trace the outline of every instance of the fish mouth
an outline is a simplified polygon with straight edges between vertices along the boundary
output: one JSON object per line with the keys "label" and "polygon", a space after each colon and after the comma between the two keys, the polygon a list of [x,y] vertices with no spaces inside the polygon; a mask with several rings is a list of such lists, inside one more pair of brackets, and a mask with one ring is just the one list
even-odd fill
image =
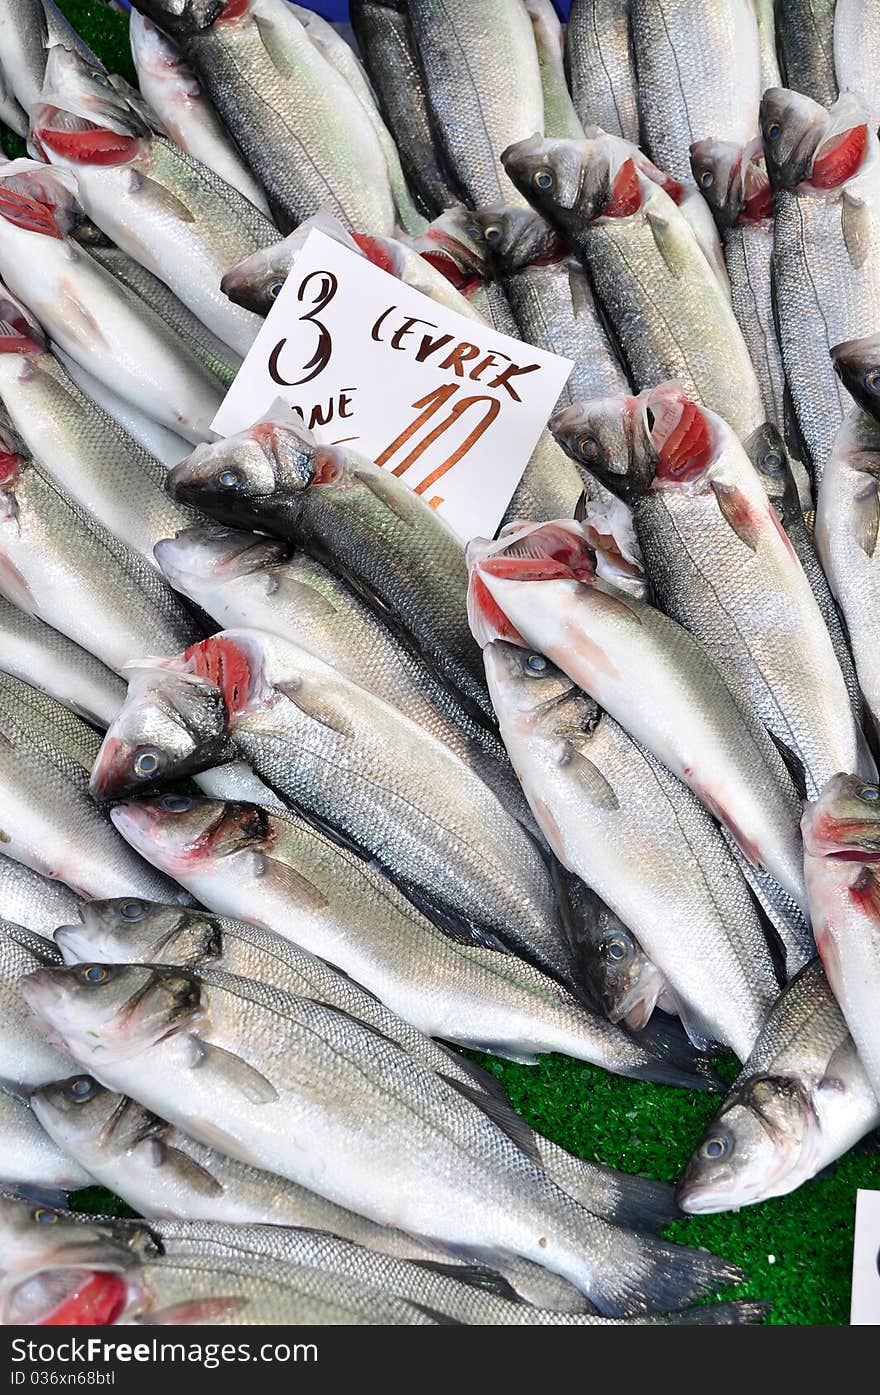
{"label": "fish mouth", "polygon": [[129,1300],[129,1285],[120,1272],[79,1267],[41,1270],[30,1276],[12,1290],[4,1303],[4,1323],[19,1325],[34,1325],[101,1326],[115,1324],[125,1311]]}
{"label": "fish mouth", "polygon": [[109,124],[100,124],[80,115],[44,104],[34,115],[32,136],[39,147],[73,163],[88,165],[111,166],[129,163],[141,152],[143,136],[129,131],[113,129]]}
{"label": "fish mouth", "polygon": [[124,802],[111,809],[110,816],[113,824],[131,846],[142,855],[152,857],[166,872],[175,869],[182,871],[201,859],[210,856],[215,843],[221,840],[228,814],[227,805],[221,805],[218,810],[211,801],[204,801],[216,809],[213,815],[200,827],[171,846],[168,838],[163,836],[167,826],[160,800]]}
{"label": "fish mouth", "polygon": [[420,251],[420,256],[431,266],[442,274],[459,293],[466,297],[470,295],[484,283],[483,278],[467,267],[463,258],[459,260],[444,249],[438,247],[433,249]]}

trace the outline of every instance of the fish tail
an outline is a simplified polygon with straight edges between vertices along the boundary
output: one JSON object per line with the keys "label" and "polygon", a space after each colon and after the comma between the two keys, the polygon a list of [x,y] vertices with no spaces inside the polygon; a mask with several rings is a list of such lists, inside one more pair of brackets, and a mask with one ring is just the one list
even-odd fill
{"label": "fish tail", "polygon": [[622,1227],[635,1230],[657,1232],[676,1218],[680,1218],[681,1212],[675,1200],[674,1188],[670,1184],[641,1176],[618,1173],[616,1180],[618,1193],[609,1218]]}
{"label": "fish tail", "polygon": [[704,1250],[670,1244],[643,1236],[631,1235],[629,1239],[628,1252],[619,1263],[595,1271],[589,1296],[604,1315],[614,1317],[634,1316],[643,1313],[679,1312],[702,1298],[713,1295],[725,1287],[742,1282],[746,1277],[738,1267]]}

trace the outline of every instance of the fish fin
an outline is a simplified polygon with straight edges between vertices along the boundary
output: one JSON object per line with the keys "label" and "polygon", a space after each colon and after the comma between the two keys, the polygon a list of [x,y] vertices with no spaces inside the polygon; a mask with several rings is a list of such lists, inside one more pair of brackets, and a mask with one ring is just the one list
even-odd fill
{"label": "fish fin", "polygon": [[300,908],[312,910],[322,910],[329,904],[327,895],[289,864],[268,854],[260,852],[255,854],[255,875],[271,875],[280,881],[284,888],[295,900]]}
{"label": "fish fin", "polygon": [[497,936],[454,912],[439,905],[407,882],[391,878],[394,882],[419,911],[454,942],[509,955],[512,951]]}
{"label": "fish fin", "polygon": [[317,620],[338,614],[336,606],[316,588],[306,583],[285,575],[279,577],[268,571],[266,575],[267,583],[266,594],[272,597],[281,594],[285,603],[295,606],[297,614],[304,614]]}
{"label": "fish fin", "polygon": [[679,1016],[688,1038],[700,1052],[706,1052],[717,1045],[717,1035],[697,1010],[683,1000],[679,994]]}
{"label": "fish fin", "polygon": [[644,208],[644,214],[658,251],[672,277],[678,281],[686,275],[687,267],[677,250],[674,237],[670,237],[671,220],[664,214],[658,212],[648,204]]}
{"label": "fish fin", "polygon": [[138,1324],[151,1326],[160,1325],[193,1325],[210,1324],[216,1319],[222,1319],[246,1306],[248,1300],[241,1296],[218,1297],[184,1300],[138,1317]]}
{"label": "fish fin", "polygon": [[58,302],[60,311],[67,318],[69,330],[80,342],[88,347],[91,353],[96,343],[107,347],[106,340],[98,320],[76,294],[71,283],[63,280],[59,286]]}
{"label": "fish fin", "polygon": [[557,759],[558,766],[574,777],[580,790],[594,807],[607,810],[615,810],[621,806],[613,788],[597,766],[587,757],[580,752],[574,744],[569,741],[563,741]]}
{"label": "fish fin", "polygon": [[5,1194],[13,1196],[30,1203],[56,1210],[66,1210],[68,1206],[68,1191],[62,1187],[42,1186],[22,1182],[3,1180],[0,1184],[0,1190]]}
{"label": "fish fin", "polygon": [[24,612],[31,615],[36,615],[33,594],[25,579],[16,567],[7,557],[0,555],[0,592],[11,605]]}
{"label": "fish fin", "polygon": [[514,1110],[509,1103],[487,1095],[479,1090],[458,1079],[442,1074],[441,1079],[479,1109],[489,1119],[514,1143],[535,1166],[543,1172],[543,1168],[533,1130]]}
{"label": "fish fin", "polygon": [[744,1281],[746,1276],[738,1267],[703,1250],[671,1244],[632,1234],[627,1255],[620,1263],[597,1274],[588,1294],[603,1315],[614,1317],[634,1316],[646,1311],[670,1313],[686,1308],[700,1298],[715,1293],[718,1289]]}
{"label": "fish fin", "polygon": [[416,1267],[441,1276],[450,1278],[469,1287],[478,1289],[511,1302],[524,1303],[523,1299],[502,1275],[487,1266],[472,1264],[457,1264],[424,1259],[410,1261]]}
{"label": "fish fin", "polygon": [[725,1303],[715,1303],[687,1309],[673,1314],[659,1315],[647,1321],[662,1325],[670,1324],[679,1325],[743,1325],[762,1321],[772,1309],[768,1302],[739,1300]]}
{"label": "fish fin", "polygon": [[618,1197],[614,1204],[612,1219],[614,1223],[627,1229],[656,1232],[682,1215],[675,1199],[675,1189],[671,1184],[658,1181],[652,1178],[617,1172]]}
{"label": "fish fin", "polygon": [[226,1188],[205,1168],[180,1149],[169,1145],[159,1138],[146,1139],[139,1147],[146,1148],[150,1164],[154,1168],[164,1168],[174,1173],[201,1195],[215,1196],[222,1195]]}
{"label": "fish fin", "polygon": [[632,1070],[633,1077],[688,1088],[716,1092],[725,1088],[710,1062],[698,1055],[680,1020],[655,1012],[648,1023],[634,1038],[654,1059]]}
{"label": "fish fin", "polygon": [[172,192],[156,181],[138,171],[132,170],[129,175],[127,194],[148,196],[160,210],[168,214],[175,220],[186,223],[195,223],[196,219],[192,211]]}
{"label": "fish fin", "polygon": [[351,739],[354,735],[354,730],[342,707],[334,702],[331,694],[307,680],[284,683],[277,683],[273,685],[276,691],[281,693],[307,717],[346,739]]}
{"label": "fish fin", "polygon": [[792,780],[800,801],[807,801],[807,788],[806,771],[803,763],[799,756],[781,739],[768,729],[768,733],[782,760]]}
{"label": "fish fin", "polygon": [[192,1033],[189,1038],[195,1052],[192,1068],[198,1069],[208,1064],[218,1070],[228,1084],[235,1088],[248,1101],[255,1104],[264,1104],[274,1102],[279,1098],[278,1091],[264,1075],[236,1054],[202,1039]]}
{"label": "fish fin", "polygon": [[732,530],[752,552],[756,551],[765,520],[757,515],[754,509],[742,491],[733,486],[725,485],[713,480],[711,486],[722,515]]}
{"label": "fish fin", "polygon": [[862,550],[868,557],[874,557],[880,526],[880,493],[877,482],[869,476],[865,475],[863,485],[852,501],[852,522],[854,536]]}
{"label": "fish fin", "polygon": [[859,270],[866,262],[871,252],[872,220],[870,209],[867,204],[844,193],[842,197],[841,223],[843,239],[851,266],[855,270]]}
{"label": "fish fin", "polygon": [[474,1087],[482,1093],[510,1108],[510,1102],[502,1083],[482,1067],[460,1055],[451,1048],[442,1043],[437,1043],[441,1050],[445,1052],[459,1069],[469,1077]]}
{"label": "fish fin", "polygon": [[405,510],[405,500],[400,496],[400,492],[382,471],[376,473],[355,469],[352,474],[362,484],[402,522],[411,527],[412,519]]}

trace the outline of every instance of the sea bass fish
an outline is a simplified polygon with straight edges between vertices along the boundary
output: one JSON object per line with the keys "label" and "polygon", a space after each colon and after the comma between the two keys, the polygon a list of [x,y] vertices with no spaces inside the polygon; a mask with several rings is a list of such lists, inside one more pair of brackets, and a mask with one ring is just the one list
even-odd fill
{"label": "sea bass fish", "polygon": [[830,105],[839,96],[835,68],[833,31],[838,0],[775,0],[777,44],[783,80],[786,86],[824,105]]}
{"label": "sea bass fish", "polygon": [[558,15],[551,0],[524,0],[532,26],[538,57],[543,96],[544,117],[543,130],[548,137],[577,138],[583,136],[583,130],[569,90],[564,64],[564,34]]}
{"label": "sea bass fish", "polygon": [[612,134],[637,143],[639,139],[639,121],[636,77],[630,30],[630,0],[573,0],[565,35],[565,65],[575,107],[583,126],[596,125]]}
{"label": "sea bass fish", "polygon": [[815,959],[787,986],[770,1014],[753,1052],[684,1171],[677,1190],[683,1208],[688,1214],[731,1210],[791,1192],[835,1161],[880,1121],[880,1105],[874,1096],[820,961]]}
{"label": "sea bass fish", "polygon": [[875,1096],[880,1100],[880,1035],[876,1010],[877,994],[880,989],[880,893],[875,867],[880,847],[880,786],[861,781],[857,776],[842,773],[832,777],[816,801],[806,806],[802,824],[805,853],[805,873],[816,942],[830,985],[845,1018]]}
{"label": "sea bass fish", "polygon": [[125,696],[125,684],[90,653],[31,615],[0,599],[0,669],[46,693],[97,727],[107,727],[120,708]]}
{"label": "sea bass fish", "polygon": [[3,1079],[21,1086],[33,1086],[50,1081],[70,1072],[70,1062],[64,1051],[50,1044],[21,996],[20,983],[23,977],[44,965],[59,964],[60,958],[52,942],[5,920],[0,920],[0,998],[3,1008],[0,1024],[0,1073]]}
{"label": "sea bass fish", "polygon": [[9,857],[0,855],[0,918],[10,921],[45,937],[51,936],[59,925],[66,924],[79,914],[80,899],[63,883],[46,877]]}
{"label": "sea bass fish", "polygon": [[[214,972],[199,977],[178,968],[90,965],[32,973],[22,988],[29,1003],[85,1065],[100,1057],[100,1081],[166,1116],[170,1121],[249,1163],[276,1171],[380,1222],[391,1222],[449,1244],[512,1252],[538,1262],[576,1284],[606,1317],[684,1306],[697,1295],[739,1278],[739,1270],[704,1253],[632,1235],[594,1217],[557,1189],[471,1098],[432,1074],[393,1043],[327,1007]],[[234,1115],[229,1109],[230,1090],[238,1096]],[[296,1065],[307,1051],[309,1071]]]}
{"label": "sea bass fish", "polygon": [[39,1122],[24,1093],[3,1084],[0,1090],[0,1189],[15,1188],[20,1184],[30,1192],[49,1198],[60,1194],[57,1199],[64,1201],[63,1193],[91,1185],[93,1176],[65,1150],[55,1143]]}

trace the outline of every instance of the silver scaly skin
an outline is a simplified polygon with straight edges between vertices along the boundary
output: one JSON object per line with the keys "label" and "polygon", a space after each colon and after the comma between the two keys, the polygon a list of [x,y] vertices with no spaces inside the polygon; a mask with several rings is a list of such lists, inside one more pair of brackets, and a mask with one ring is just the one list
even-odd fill
{"label": "silver scaly skin", "polygon": [[880,1122],[880,1110],[819,959],[814,959],[785,989],[770,1014],[753,1051],[683,1173],[676,1194],[688,1214],[731,1210],[789,1193],[826,1168]]}
{"label": "silver scaly skin", "polygon": [[0,1015],[0,1077],[16,1085],[32,1087],[54,1080],[70,1071],[70,1059],[62,1050],[48,1042],[45,1034],[22,998],[19,985],[22,978],[42,966],[60,964],[60,956],[52,942],[5,919],[0,919],[0,1001],[2,1008]]}
{"label": "silver scaly skin", "polygon": [[48,878],[7,856],[0,855],[0,918],[10,921],[45,937],[51,936],[59,925],[66,923],[79,914],[80,899],[62,882]]}
{"label": "silver scaly skin", "polygon": [[776,39],[783,84],[824,105],[834,102],[839,94],[835,70],[834,37],[835,14],[838,0],[776,0]]}
{"label": "silver scaly skin", "polygon": [[33,1110],[29,1107],[26,1094],[1,1083],[0,1089],[0,1189],[22,1185],[35,1194],[44,1194],[47,1198],[59,1193],[75,1190],[90,1185],[94,1179],[71,1154],[55,1143],[39,1122]]}
{"label": "silver scaly skin", "polygon": [[558,15],[551,0],[524,0],[532,26],[538,57],[543,93],[544,116],[543,131],[548,136],[578,138],[583,136],[583,130],[569,90],[564,64],[564,34]]}
{"label": "silver scaly skin", "polygon": [[90,653],[41,621],[0,598],[0,670],[24,681],[46,693],[95,726],[106,728],[117,713],[125,698],[125,684]]}
{"label": "silver scaly skin", "polygon": [[684,1308],[698,1296],[740,1278],[740,1271],[706,1253],[636,1236],[591,1215],[561,1191],[460,1086],[441,1080],[385,1037],[333,1009],[212,970],[197,976],[180,968],[89,965],[32,973],[22,988],[29,1004],[58,1033],[87,1070],[100,1058],[100,1082],[133,1098],[187,1132],[245,1162],[280,1173],[380,1223],[391,1222],[449,1245],[511,1252],[542,1264],[577,1285],[605,1317]]}
{"label": "silver scaly skin", "polygon": [[637,144],[639,139],[639,120],[636,77],[630,30],[631,0],[573,0],[566,30],[565,63],[575,107],[583,127],[594,125]]}
{"label": "silver scaly skin", "polygon": [[234,6],[235,16],[225,16],[226,3],[201,0],[139,0],[135,7],[173,38],[200,77],[221,118],[267,196],[282,232],[288,232],[322,208],[330,212],[350,228],[368,228],[387,233],[393,232],[395,208],[385,158],[373,125],[345,79],[324,59],[284,0],[253,0]]}
{"label": "silver scaly skin", "polygon": [[874,0],[837,0],[834,9],[833,38],[834,68],[840,90],[853,93],[870,114],[873,127],[880,125],[880,104],[876,89],[876,77],[880,55],[878,44],[878,11]]}

